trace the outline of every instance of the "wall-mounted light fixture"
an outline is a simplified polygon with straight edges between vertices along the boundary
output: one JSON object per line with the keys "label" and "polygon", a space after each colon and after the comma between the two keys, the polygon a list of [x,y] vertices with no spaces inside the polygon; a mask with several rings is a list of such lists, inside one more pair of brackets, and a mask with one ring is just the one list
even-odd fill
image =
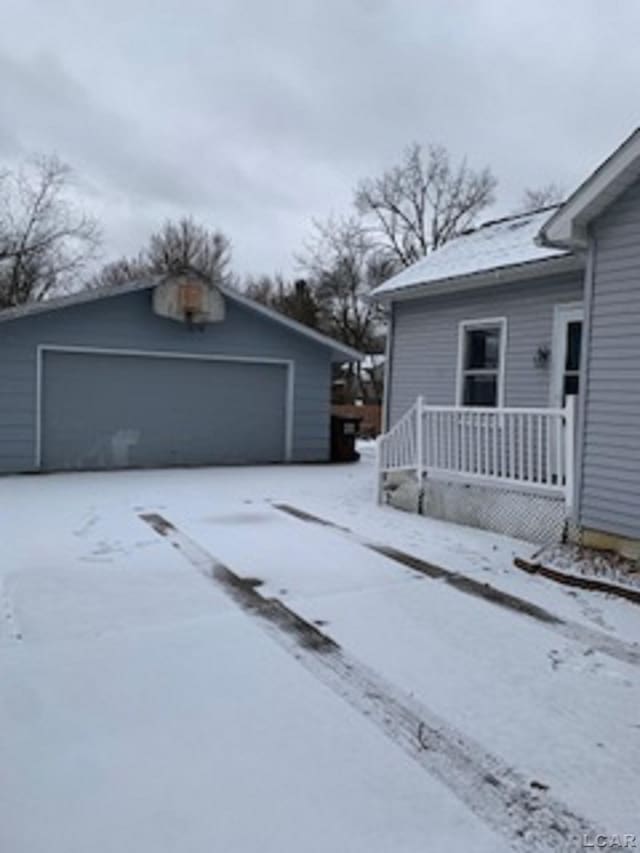
{"label": "wall-mounted light fixture", "polygon": [[551,352],[549,346],[545,345],[538,346],[538,348],[534,356],[533,361],[534,366],[539,369],[543,369],[549,366]]}

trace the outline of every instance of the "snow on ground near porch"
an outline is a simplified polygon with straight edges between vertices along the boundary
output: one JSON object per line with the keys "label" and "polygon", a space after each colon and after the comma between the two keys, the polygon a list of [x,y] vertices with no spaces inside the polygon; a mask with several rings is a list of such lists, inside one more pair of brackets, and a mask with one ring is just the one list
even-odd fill
{"label": "snow on ground near porch", "polygon": [[362,536],[395,546],[533,601],[562,616],[626,641],[640,641],[640,610],[630,603],[561,588],[512,568],[513,553],[529,556],[536,546],[374,506],[372,455],[367,447],[356,465],[183,470],[11,478],[0,479],[0,610],[0,849],[16,853],[96,851],[327,850],[413,851],[435,849],[501,850],[505,844],[446,789],[291,658],[137,516],[141,511],[158,511],[239,574],[263,579],[262,593],[275,596],[306,618],[327,623],[322,629],[363,662],[531,779],[545,784],[572,809],[611,832],[640,834],[636,792],[640,787],[640,670],[557,635],[549,628],[406,570],[339,532],[287,517],[271,505],[280,500],[347,526]]}

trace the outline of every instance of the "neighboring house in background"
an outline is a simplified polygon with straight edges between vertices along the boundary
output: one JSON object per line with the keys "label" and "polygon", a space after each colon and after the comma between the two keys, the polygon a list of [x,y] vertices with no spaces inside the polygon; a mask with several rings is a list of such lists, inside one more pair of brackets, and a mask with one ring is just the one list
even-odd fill
{"label": "neighboring house in background", "polygon": [[[640,556],[640,184],[640,131],[636,131],[562,205],[489,223],[459,237],[377,288],[373,295],[388,306],[389,324],[385,421],[388,431],[380,440],[381,485],[402,495],[401,501],[438,516],[540,539],[557,538],[561,530],[592,544]],[[403,483],[401,472],[413,475]]]}
{"label": "neighboring house in background", "polygon": [[335,367],[333,385],[333,402],[338,405],[353,404],[381,405],[384,393],[385,356],[383,352],[382,353],[365,354],[357,364],[346,362]]}
{"label": "neighboring house in background", "polygon": [[358,433],[363,438],[374,438],[379,435],[381,427],[385,364],[385,355],[380,353],[364,355],[358,364],[346,362],[335,367],[332,394],[332,413],[344,417],[357,417],[360,422]]}
{"label": "neighboring house in background", "polygon": [[360,354],[229,289],[211,287],[192,277],[180,277],[91,291],[0,312],[0,473],[185,465],[325,461],[329,459],[332,363],[359,358]]}
{"label": "neighboring house in background", "polygon": [[362,379],[364,393],[362,402],[374,404],[382,404],[384,393],[385,357],[384,353],[365,354],[360,363],[360,374]]}

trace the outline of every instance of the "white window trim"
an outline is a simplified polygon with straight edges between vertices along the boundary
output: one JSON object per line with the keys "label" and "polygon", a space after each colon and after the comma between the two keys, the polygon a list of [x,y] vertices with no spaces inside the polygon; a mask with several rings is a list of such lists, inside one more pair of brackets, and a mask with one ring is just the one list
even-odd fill
{"label": "white window trim", "polygon": [[499,360],[497,372],[497,399],[496,408],[504,408],[504,395],[507,337],[507,317],[493,317],[465,320],[459,322],[456,386],[456,406],[473,409],[473,406],[464,406],[463,400],[464,382],[464,350],[466,333],[470,330],[492,327],[500,327],[500,335]]}

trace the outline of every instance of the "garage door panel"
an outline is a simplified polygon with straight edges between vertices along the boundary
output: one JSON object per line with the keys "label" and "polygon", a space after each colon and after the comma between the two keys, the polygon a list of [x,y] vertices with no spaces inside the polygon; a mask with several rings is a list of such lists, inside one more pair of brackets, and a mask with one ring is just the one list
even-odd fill
{"label": "garage door panel", "polygon": [[42,384],[42,466],[45,470],[82,469],[277,462],[284,459],[286,408],[286,369],[284,365],[194,359],[58,352],[44,353]]}

